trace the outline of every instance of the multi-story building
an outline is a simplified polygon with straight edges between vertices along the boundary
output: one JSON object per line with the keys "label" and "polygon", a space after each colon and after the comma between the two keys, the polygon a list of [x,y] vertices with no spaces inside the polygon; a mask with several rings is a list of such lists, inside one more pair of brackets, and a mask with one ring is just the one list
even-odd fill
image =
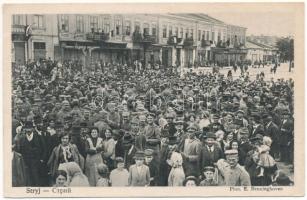
{"label": "multi-story building", "polygon": [[56,15],[14,15],[12,18],[12,61],[22,65],[26,61],[37,60],[41,58],[49,58],[54,59],[58,50],[56,48],[58,45],[58,31],[57,24]]}
{"label": "multi-story building", "polygon": [[278,59],[277,49],[276,48],[271,46],[258,43],[257,42],[247,41],[246,44],[247,54],[245,59],[251,61],[252,64],[259,62],[272,62]]}
{"label": "multi-story building", "polygon": [[[80,60],[86,66],[90,66],[94,63],[98,62],[113,63],[132,63],[136,60],[142,61],[144,64],[153,63],[160,63],[164,66],[191,66],[195,64],[200,65],[208,61],[219,61],[221,50],[237,48],[234,44],[237,42],[244,45],[246,28],[230,26],[205,14],[90,14],[65,14],[63,15],[14,15],[12,28],[13,53],[18,60],[14,59],[15,63],[19,60],[36,60],[40,58],[48,58],[60,60]],[[15,35],[28,35],[23,37]]]}

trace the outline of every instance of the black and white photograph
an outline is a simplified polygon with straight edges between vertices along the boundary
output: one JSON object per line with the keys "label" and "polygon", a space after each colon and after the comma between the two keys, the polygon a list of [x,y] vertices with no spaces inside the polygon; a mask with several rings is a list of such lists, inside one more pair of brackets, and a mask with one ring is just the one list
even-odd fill
{"label": "black and white photograph", "polygon": [[294,51],[297,38],[295,34],[295,12],[227,12],[227,6],[223,12],[199,8],[195,12],[173,9],[168,12],[149,13],[145,12],[101,12],[49,13],[37,12],[12,14],[10,21],[10,49],[6,49],[10,57],[10,104],[11,131],[6,133],[10,137],[5,142],[10,143],[11,175],[11,187],[49,187],[53,188],[94,187],[200,187],[204,188],[242,186],[295,187],[295,157],[296,134],[304,134],[304,130],[295,129],[296,114],[295,103],[296,94],[294,90],[296,84],[295,73],[303,69],[296,65]]}

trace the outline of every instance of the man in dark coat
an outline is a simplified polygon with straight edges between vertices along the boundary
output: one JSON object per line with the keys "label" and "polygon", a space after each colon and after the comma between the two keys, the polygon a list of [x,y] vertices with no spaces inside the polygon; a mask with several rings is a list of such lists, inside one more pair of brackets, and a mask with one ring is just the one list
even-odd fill
{"label": "man in dark coat", "polygon": [[147,149],[144,151],[145,157],[145,166],[146,164],[149,168],[150,172],[150,186],[156,186],[158,185],[159,175],[158,167],[158,163],[153,161],[153,150],[151,149]]}
{"label": "man in dark coat", "polygon": [[29,174],[29,184],[26,186],[41,186],[42,182],[40,176],[40,168],[45,156],[45,148],[42,141],[41,137],[34,131],[33,123],[30,121],[26,121],[24,126],[23,128],[25,131],[26,135],[20,139],[19,146],[17,147],[17,151],[21,154],[24,159],[27,170]]}
{"label": "man in dark coat", "polygon": [[202,169],[206,166],[211,166],[215,164],[218,160],[224,157],[223,151],[222,150],[216,142],[216,138],[215,134],[210,132],[211,133],[203,134],[204,144],[202,147],[200,155],[200,168]]}
{"label": "man in dark coat", "polygon": [[[172,141],[169,141],[169,136],[168,129],[163,129],[161,133],[161,142],[159,156],[159,178],[158,185],[161,186],[167,186],[168,182],[168,176],[171,169],[170,165],[168,165],[167,161],[169,154],[170,150],[169,148],[169,144],[173,145]],[[175,138],[177,137],[172,136]]]}
{"label": "man in dark coat", "polygon": [[261,123],[261,117],[259,113],[255,113],[254,115],[253,113],[252,127],[253,125],[250,137],[251,138],[258,134],[260,134],[264,136],[265,135],[264,130],[264,128],[262,124]]}
{"label": "man in dark coat", "polygon": [[290,117],[290,113],[288,111],[284,111],[283,114],[283,118],[281,127],[280,138],[280,145],[281,161],[286,162],[292,162],[293,154],[293,146],[291,146],[292,141],[294,137],[293,135],[294,125],[293,121]]}
{"label": "man in dark coat", "polygon": [[264,117],[265,125],[265,131],[266,135],[267,135],[272,139],[272,143],[270,148],[270,152],[272,156],[273,156],[275,160],[278,159],[279,159],[280,145],[279,141],[280,137],[280,131],[278,127],[273,121],[273,119],[271,115],[269,114],[267,114],[262,117]]}

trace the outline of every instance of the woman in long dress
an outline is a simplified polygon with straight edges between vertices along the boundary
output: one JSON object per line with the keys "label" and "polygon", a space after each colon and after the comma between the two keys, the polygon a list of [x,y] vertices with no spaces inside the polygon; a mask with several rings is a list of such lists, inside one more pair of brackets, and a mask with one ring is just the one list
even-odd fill
{"label": "woman in long dress", "polygon": [[87,154],[85,165],[85,174],[88,178],[91,187],[92,186],[96,186],[97,181],[99,177],[97,170],[98,165],[103,163],[102,155],[101,153],[103,149],[103,139],[99,137],[98,136],[98,129],[97,127],[93,127],[90,131],[90,136],[91,137],[87,138],[85,149],[85,150]]}

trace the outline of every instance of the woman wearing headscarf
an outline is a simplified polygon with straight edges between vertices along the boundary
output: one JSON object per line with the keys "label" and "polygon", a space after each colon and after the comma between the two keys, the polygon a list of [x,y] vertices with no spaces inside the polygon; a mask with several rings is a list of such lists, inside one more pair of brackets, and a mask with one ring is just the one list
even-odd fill
{"label": "woman wearing headscarf", "polygon": [[90,135],[86,142],[85,151],[87,154],[85,165],[85,174],[88,178],[88,180],[90,184],[90,186],[96,186],[97,181],[99,176],[98,177],[97,166],[102,163],[103,163],[102,154],[101,154],[103,150],[103,140],[100,136],[99,138],[98,135],[99,131],[97,127],[92,127],[90,131]]}
{"label": "woman wearing headscarf", "polygon": [[83,173],[81,169],[78,164],[74,163],[75,162],[71,162],[69,163],[68,163],[66,167],[67,167],[67,171],[71,181],[70,182],[68,186],[71,187],[89,187],[90,185],[88,179]]}

